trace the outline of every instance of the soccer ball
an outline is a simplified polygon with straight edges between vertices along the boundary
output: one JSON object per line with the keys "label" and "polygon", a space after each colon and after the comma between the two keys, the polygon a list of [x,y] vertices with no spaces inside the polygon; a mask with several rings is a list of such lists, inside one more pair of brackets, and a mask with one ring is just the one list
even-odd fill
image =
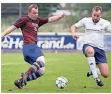
{"label": "soccer ball", "polygon": [[64,77],[60,76],[62,77],[58,77],[56,80],[56,86],[61,89],[65,88],[67,86],[68,80]]}

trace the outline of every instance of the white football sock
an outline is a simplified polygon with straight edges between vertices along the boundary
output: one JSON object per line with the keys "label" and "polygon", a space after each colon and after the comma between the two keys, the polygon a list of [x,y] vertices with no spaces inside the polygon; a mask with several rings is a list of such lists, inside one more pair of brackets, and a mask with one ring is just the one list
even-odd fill
{"label": "white football sock", "polygon": [[101,73],[99,69],[100,68],[96,68],[97,73],[100,75],[101,75]]}
{"label": "white football sock", "polygon": [[[100,68],[96,68],[97,73],[100,75],[101,75],[101,73],[99,69]],[[92,71],[90,69],[89,74],[92,74]]]}
{"label": "white football sock", "polygon": [[94,79],[98,77],[97,70],[96,69],[95,58],[93,57],[88,57],[88,63],[90,67],[91,72],[92,70],[93,77]]}

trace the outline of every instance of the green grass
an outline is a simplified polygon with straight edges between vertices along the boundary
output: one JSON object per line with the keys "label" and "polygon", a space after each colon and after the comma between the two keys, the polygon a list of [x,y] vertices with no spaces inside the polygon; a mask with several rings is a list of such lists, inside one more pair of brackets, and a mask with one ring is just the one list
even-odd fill
{"label": "green grass", "polygon": [[[18,79],[20,77],[20,73],[25,71],[29,68],[29,64],[25,63],[23,59],[22,53],[3,53],[1,59],[2,57],[2,62],[1,69],[2,71],[1,76],[2,74],[1,81],[1,92],[4,93],[42,93],[46,92],[45,93],[82,93],[86,92],[89,93],[111,93],[111,73],[109,77],[110,78],[105,79],[102,77],[100,77],[104,83],[105,85],[102,87],[98,87],[94,81],[92,77],[87,78],[86,75],[89,69],[87,62],[87,60],[83,55],[82,53],[78,52],[74,52],[72,53],[56,53],[58,54],[52,53],[45,53],[46,61],[46,70],[44,76],[39,79],[29,82],[27,86],[26,86],[22,89],[17,89],[14,85],[14,80]],[[67,78],[69,82],[68,83],[67,87],[64,89],[58,89],[55,85],[55,81],[57,77],[62,76],[63,76]],[[111,53],[107,53],[107,57],[109,66],[109,70],[111,71]],[[87,86],[86,87],[86,88],[83,87]]]}

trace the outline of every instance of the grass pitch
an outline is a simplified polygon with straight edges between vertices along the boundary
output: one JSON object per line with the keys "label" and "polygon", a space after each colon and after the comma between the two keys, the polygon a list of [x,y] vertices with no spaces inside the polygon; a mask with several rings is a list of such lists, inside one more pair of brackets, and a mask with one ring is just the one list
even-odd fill
{"label": "grass pitch", "polygon": [[[22,53],[2,53],[1,60],[2,58],[1,69],[1,92],[4,93],[85,93],[111,93],[111,75],[110,73],[109,78],[105,79],[104,78],[100,76],[105,85],[102,87],[98,87],[94,81],[92,77],[87,78],[85,74],[89,71],[89,67],[87,63],[87,60],[84,55],[80,52],[67,53],[63,52],[64,53],[45,53],[46,65],[45,73],[44,76],[39,79],[29,82],[27,86],[26,85],[23,89],[19,89],[14,86],[14,81],[20,77],[20,73],[23,72],[24,72],[29,68],[29,64],[25,62],[24,62]],[[68,80],[68,84],[66,88],[64,89],[60,89],[55,86],[55,81],[57,77],[62,76],[63,76],[67,78]],[[111,71],[111,52],[108,52],[107,55],[108,63],[109,67],[109,71]]]}

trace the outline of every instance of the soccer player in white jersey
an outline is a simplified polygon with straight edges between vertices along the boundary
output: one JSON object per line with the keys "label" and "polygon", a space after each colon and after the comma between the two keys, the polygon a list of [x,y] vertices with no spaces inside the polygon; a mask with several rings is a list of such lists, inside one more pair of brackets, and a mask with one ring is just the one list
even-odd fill
{"label": "soccer player in white jersey", "polygon": [[[110,26],[111,26],[110,22],[102,18],[101,19],[102,13],[102,8],[99,6],[95,6],[92,10],[92,17],[89,17],[81,19],[80,21],[73,25],[71,27],[72,36],[74,39],[78,39],[78,37],[76,33],[76,29],[82,27],[84,27],[85,31],[84,42],[83,48],[83,52],[87,58],[89,66],[90,66],[90,72],[87,73],[87,77],[90,77],[88,76],[92,75],[94,79],[98,86],[102,86],[104,85],[103,83],[98,76],[98,74],[100,74],[105,78],[107,78],[109,73],[108,68],[106,57],[104,49],[104,35],[105,31],[110,31]],[[99,71],[97,71],[96,66],[97,64]]]}

